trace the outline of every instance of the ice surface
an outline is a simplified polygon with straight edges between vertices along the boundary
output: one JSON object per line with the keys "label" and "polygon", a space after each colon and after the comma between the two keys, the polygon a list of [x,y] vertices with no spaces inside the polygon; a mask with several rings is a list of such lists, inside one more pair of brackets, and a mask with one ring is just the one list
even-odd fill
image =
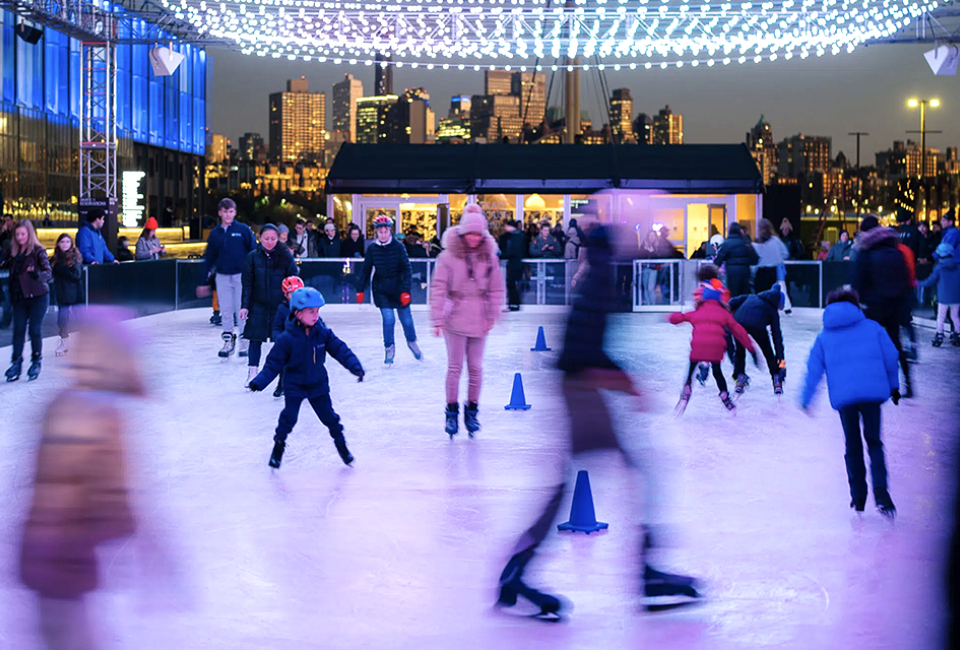
{"label": "ice surface", "polygon": [[[684,418],[672,416],[686,366],[690,329],[666,324],[661,314],[615,316],[615,351],[649,393],[649,412],[638,412],[627,398],[611,397],[627,445],[658,449],[656,468],[670,481],[669,502],[677,540],[663,567],[702,577],[708,599],[704,606],[666,614],[640,614],[637,604],[636,516],[643,502],[640,486],[614,458],[594,458],[571,469],[589,468],[598,518],[611,524],[608,532],[588,536],[553,533],[528,575],[531,584],[563,594],[576,604],[568,624],[552,625],[491,613],[498,574],[514,542],[546,500],[565,446],[565,415],[552,362],[561,346],[562,314],[525,312],[508,315],[488,341],[479,437],[449,441],[443,430],[445,347],[429,333],[426,313],[415,314],[426,361],[418,364],[401,344],[394,368],[384,370],[379,315],[373,308],[324,309],[323,317],[363,360],[368,378],[360,384],[331,361],[334,406],[342,417],[356,466],[343,467],[327,434],[305,404],[279,472],[267,467],[280,400],[244,391],[245,359],[218,360],[219,330],[208,325],[209,311],[191,310],[134,321],[151,396],[129,405],[129,445],[142,529],[136,538],[102,551],[103,589],[87,599],[104,648],[330,649],[661,648],[939,648],[943,621],[942,576],[956,472],[958,349],[931,349],[925,330],[916,380],[919,399],[883,407],[883,434],[898,520],[891,526],[870,506],[862,521],[849,510],[840,424],[822,389],[810,418],[796,406],[806,355],[819,326],[817,311],[784,317],[789,377],[779,404],[759,369],[734,418],[724,410],[712,385],[696,388]],[[63,385],[63,359],[54,359],[51,341],[40,380],[0,385],[3,451],[0,468],[0,648],[38,648],[34,594],[18,584],[17,563],[21,524],[29,501],[39,417],[54,388]],[[530,412],[504,412],[516,371],[522,372]],[[530,353],[539,324],[545,326],[551,353]]]}

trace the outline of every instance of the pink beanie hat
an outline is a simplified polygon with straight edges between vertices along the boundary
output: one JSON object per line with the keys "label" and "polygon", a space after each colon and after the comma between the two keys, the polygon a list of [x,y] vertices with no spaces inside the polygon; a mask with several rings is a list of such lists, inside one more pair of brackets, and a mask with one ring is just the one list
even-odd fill
{"label": "pink beanie hat", "polygon": [[465,207],[459,226],[460,234],[474,233],[481,234],[487,232],[487,223],[482,208],[478,205],[474,204],[470,204]]}

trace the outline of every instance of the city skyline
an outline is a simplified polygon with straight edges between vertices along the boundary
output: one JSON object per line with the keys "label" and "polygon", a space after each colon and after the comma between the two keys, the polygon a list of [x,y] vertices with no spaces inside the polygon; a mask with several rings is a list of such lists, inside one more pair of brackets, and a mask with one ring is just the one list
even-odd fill
{"label": "city skyline", "polygon": [[[606,72],[607,88],[627,88],[632,92],[634,117],[640,113],[653,114],[667,104],[684,118],[684,143],[727,143],[743,141],[743,133],[763,115],[782,137],[798,134],[833,138],[835,155],[841,151],[852,160],[856,142],[845,134],[857,129],[872,133],[862,143],[867,165],[873,153],[888,149],[893,141],[918,138],[905,132],[919,128],[919,115],[905,105],[908,97],[938,97],[943,103],[941,108],[927,113],[928,129],[944,132],[928,135],[928,146],[943,150],[960,142],[960,129],[949,116],[960,107],[960,88],[953,77],[933,77],[922,56],[923,46],[878,46],[835,57],[698,70]],[[373,88],[375,69],[365,66],[313,65],[247,57],[233,52],[215,51],[217,73],[211,80],[210,128],[236,143],[243,132],[268,132],[257,96],[262,85],[264,98],[274,91],[277,79],[304,76],[316,90],[332,95],[332,87],[348,73]],[[484,71],[448,71],[401,68],[393,71],[394,91],[422,86],[431,94],[434,111],[443,118],[451,96],[483,93]],[[594,72],[582,74],[582,106],[598,129],[608,120],[598,99],[599,83]],[[548,105],[560,105],[559,73]],[[542,73],[548,84],[552,72]]]}

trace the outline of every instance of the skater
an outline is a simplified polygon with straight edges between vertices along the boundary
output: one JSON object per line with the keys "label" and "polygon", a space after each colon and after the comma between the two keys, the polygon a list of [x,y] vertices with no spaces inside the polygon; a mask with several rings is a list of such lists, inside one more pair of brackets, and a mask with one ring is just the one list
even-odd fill
{"label": "skater", "polygon": [[720,364],[727,350],[727,330],[756,358],[755,350],[746,331],[733,317],[726,305],[729,298],[726,289],[717,277],[717,266],[704,264],[697,273],[701,283],[695,294],[696,309],[691,312],[670,314],[669,320],[674,326],[687,321],[694,326],[688,372],[676,413],[682,415],[692,392],[692,381],[694,373],[701,362],[710,364],[719,390],[719,398],[729,411],[735,411],[736,407],[728,392],[727,385]]}
{"label": "skater", "polygon": [[859,307],[860,297],[852,289],[839,289],[829,294],[823,316],[823,330],[818,336],[810,353],[801,407],[808,410],[822,376],[826,373],[830,404],[839,414],[845,437],[845,461],[851,497],[850,507],[862,513],[868,496],[859,419],[863,419],[863,435],[868,447],[875,502],[880,513],[892,519],[897,511],[888,491],[886,466],[881,435],[881,405],[891,398],[896,406],[900,398],[897,365],[899,353],[883,327],[875,322],[867,319]]}
{"label": "skater", "polygon": [[407,345],[417,360],[422,360],[423,356],[417,342],[417,337],[412,314],[409,306],[411,301],[411,280],[412,272],[406,249],[393,235],[394,222],[390,217],[381,214],[373,220],[376,236],[367,252],[358,282],[356,299],[358,304],[363,304],[365,286],[372,280],[373,301],[381,313],[385,354],[384,364],[393,364],[395,356],[395,323],[398,315],[402,326]]}
{"label": "skater", "polygon": [[82,272],[82,259],[69,234],[63,233],[58,237],[53,257],[52,271],[58,314],[57,321],[60,340],[54,355],[59,357],[67,354],[72,311],[75,306],[83,303],[81,286]]}
{"label": "skater", "polygon": [[726,284],[732,297],[750,293],[750,267],[759,263],[759,257],[756,251],[743,235],[742,227],[736,222],[729,225],[729,236],[724,240],[714,260],[715,266],[724,268],[726,275]]}
{"label": "skater", "polygon": [[[256,239],[249,227],[236,221],[236,204],[231,198],[224,198],[219,202],[218,211],[220,218],[220,225],[212,230],[208,238],[205,256],[206,271],[203,284],[197,288],[197,296],[203,298],[209,295],[209,280],[215,277],[215,284],[221,309],[222,335],[224,346],[218,353],[219,358],[227,358],[232,354],[236,346],[236,335],[233,328],[238,325],[242,294],[242,273],[246,257],[257,247]],[[244,357],[247,353],[247,343],[241,339],[239,355]]]}
{"label": "skater", "polygon": [[900,354],[900,361],[905,383],[904,399],[914,396],[907,353],[901,343],[900,330],[909,293],[913,291],[907,261],[900,249],[898,232],[890,228],[881,227],[877,216],[867,215],[861,222],[862,236],[858,245],[855,281],[853,287],[866,307],[865,311],[866,317],[879,323],[887,332]]}
{"label": "skater", "polygon": [[31,344],[31,364],[28,370],[28,377],[31,381],[37,379],[41,371],[42,349],[42,326],[49,304],[49,285],[52,275],[47,254],[39,242],[31,220],[23,220],[16,225],[12,244],[9,256],[2,266],[9,269],[9,288],[13,310],[13,348],[11,365],[5,374],[7,382],[18,381],[22,372],[22,356],[28,325]]}
{"label": "skater", "polygon": [[789,258],[789,253],[785,244],[777,237],[772,223],[766,219],[761,219],[758,228],[758,238],[753,247],[758,256],[758,261],[754,281],[754,291],[759,294],[778,284],[780,273],[779,269],[784,266],[784,262]]}
{"label": "skater", "polygon": [[286,277],[298,275],[299,271],[293,256],[286,247],[277,245],[279,240],[277,228],[270,223],[261,227],[258,248],[249,253],[243,266],[241,308],[239,312],[240,320],[246,322],[242,335],[249,343],[247,383],[258,374],[263,342],[269,339],[276,341],[272,336],[274,318],[278,307],[284,300],[282,285]]}
{"label": "skater", "polygon": [[[655,554],[662,546],[662,533],[666,523],[663,510],[662,489],[655,483],[656,473],[643,470],[646,458],[627,453],[621,444],[602,390],[613,390],[635,396],[640,394],[631,379],[606,352],[607,334],[607,314],[616,309],[616,290],[612,265],[614,244],[610,227],[602,225],[590,229],[585,240],[589,266],[583,282],[583,291],[576,298],[567,324],[563,349],[558,365],[563,374],[562,392],[570,420],[570,446],[573,456],[561,462],[562,477],[567,475],[572,459],[586,452],[606,450],[615,451],[628,458],[628,466],[641,468],[645,484],[641,528],[641,548],[640,592],[648,607],[652,608],[655,600],[670,598],[676,600],[675,605],[692,602],[699,598],[696,582],[693,578],[665,573],[654,568]],[[539,610],[534,616],[547,620],[560,620],[565,603],[559,598],[536,590],[524,582],[524,573],[553,525],[567,489],[566,481],[562,480],[553,489],[553,494],[540,515],[518,541],[509,560],[500,577],[498,607],[514,607],[521,596]]]}
{"label": "skater", "polygon": [[487,335],[497,321],[503,300],[504,287],[495,241],[488,231],[486,219],[480,206],[471,204],[466,206],[459,225],[447,230],[443,237],[443,251],[437,259],[431,287],[431,316],[436,336],[444,335],[448,354],[446,389],[445,431],[452,438],[458,431],[459,408],[458,403],[459,384],[465,355],[468,368],[468,398],[464,408],[464,424],[471,439],[480,426],[478,420],[478,404],[482,379],[482,358]]}
{"label": "skater", "polygon": [[504,225],[504,232],[500,238],[500,258],[506,262],[506,283],[509,311],[515,312],[520,310],[520,284],[523,278],[523,259],[526,248],[524,237],[519,224],[514,220],[507,219]]}
{"label": "skater", "polygon": [[328,377],[324,364],[328,353],[362,382],[365,373],[358,358],[319,318],[319,310],[324,304],[322,294],[311,286],[295,290],[290,302],[291,315],[284,332],[268,354],[264,369],[249,384],[250,391],[261,391],[284,369],[285,406],[280,415],[274,438],[274,447],[268,464],[276,469],[280,467],[287,437],[297,422],[301,403],[307,399],[320,420],[328,429],[342,461],[348,465],[355,460],[346,445],[340,420],[332,405]]}
{"label": "skater", "polygon": [[[295,291],[305,286],[303,281],[299,276],[293,275],[284,279],[281,287],[284,295],[284,299],[277,308],[272,325],[272,339],[275,343],[286,329],[286,325],[290,315],[290,308],[289,303],[292,296]],[[277,382],[273,397],[278,398],[283,395],[283,380],[284,372],[281,368]]]}
{"label": "skater", "polygon": [[[771,377],[775,395],[782,395],[782,375],[785,371],[784,347],[779,315],[779,311],[784,309],[785,297],[779,285],[774,284],[772,288],[761,293],[733,298],[730,302],[730,308],[734,313],[734,318],[757,344],[764,356]],[[735,393],[742,394],[750,381],[745,372],[746,347],[738,342],[736,346],[734,375],[736,382]],[[774,344],[771,348],[771,335]]]}
{"label": "skater", "polygon": [[944,340],[944,334],[945,322],[948,312],[953,324],[953,330],[951,334],[951,344],[955,347],[960,347],[960,334],[958,330],[960,326],[960,269],[958,265],[956,249],[947,244],[940,243],[934,254],[936,264],[930,276],[918,284],[922,288],[936,284],[938,305],[937,320],[937,330],[932,342],[933,347],[940,347]]}
{"label": "skater", "polygon": [[129,496],[121,410],[116,403],[126,397],[143,395],[143,382],[136,368],[137,350],[114,318],[95,318],[85,312],[78,345],[72,352],[71,385],[54,396],[44,414],[35,466],[33,493],[19,551],[19,576],[24,586],[37,593],[41,637],[47,650],[93,650],[100,647],[90,620],[88,593],[98,589],[98,546],[133,535],[136,525]]}

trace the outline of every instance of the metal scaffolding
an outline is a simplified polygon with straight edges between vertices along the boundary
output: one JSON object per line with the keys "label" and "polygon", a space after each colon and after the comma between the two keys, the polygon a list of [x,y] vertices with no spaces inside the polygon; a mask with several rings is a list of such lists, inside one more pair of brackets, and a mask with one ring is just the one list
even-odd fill
{"label": "metal scaffolding", "polygon": [[82,43],[81,59],[82,63],[82,97],[80,131],[80,199],[104,199],[108,201],[117,197],[116,189],[117,173],[116,157],[117,147],[116,124],[116,67],[115,46],[108,42],[86,42]]}

